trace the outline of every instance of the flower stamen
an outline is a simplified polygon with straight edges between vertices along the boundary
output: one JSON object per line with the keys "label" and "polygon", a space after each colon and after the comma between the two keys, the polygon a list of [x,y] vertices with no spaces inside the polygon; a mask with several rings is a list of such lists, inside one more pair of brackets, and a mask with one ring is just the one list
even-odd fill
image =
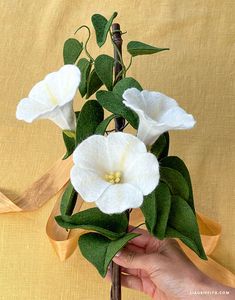
{"label": "flower stamen", "polygon": [[112,172],[105,174],[105,180],[111,183],[112,184],[120,183],[122,178],[122,173],[118,171],[116,172]]}

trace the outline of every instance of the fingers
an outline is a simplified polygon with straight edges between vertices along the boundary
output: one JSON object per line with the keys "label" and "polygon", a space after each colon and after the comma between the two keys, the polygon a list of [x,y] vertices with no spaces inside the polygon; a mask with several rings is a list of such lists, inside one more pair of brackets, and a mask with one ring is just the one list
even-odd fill
{"label": "fingers", "polygon": [[146,247],[149,243],[151,239],[156,239],[150,235],[147,231],[139,228],[133,229],[136,228],[130,225],[128,228],[128,231],[131,231],[136,233],[140,233],[141,235],[135,238],[130,241],[129,240],[129,244],[133,244],[137,246],[142,248],[146,248]]}
{"label": "fingers", "polygon": [[[129,288],[146,293],[147,294],[152,297],[156,293],[155,286],[150,279],[147,278],[143,279],[139,278],[138,276],[121,274],[121,282],[122,286]],[[111,280],[111,277],[110,270],[107,274],[106,279]]]}
{"label": "fingers", "polygon": [[121,266],[126,268],[137,269],[141,269],[145,271],[149,274],[155,270],[157,270],[159,267],[161,259],[160,257],[161,256],[154,253],[148,254],[142,253],[138,253],[134,251],[132,251],[128,249],[124,249],[116,256],[113,259],[114,262]]}

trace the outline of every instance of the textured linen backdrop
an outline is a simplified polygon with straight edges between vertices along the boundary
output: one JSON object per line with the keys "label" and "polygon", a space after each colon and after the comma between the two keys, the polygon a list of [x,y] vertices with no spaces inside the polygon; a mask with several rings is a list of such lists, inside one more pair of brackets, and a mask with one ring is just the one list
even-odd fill
{"label": "textured linen backdrop", "polygon": [[[127,40],[138,40],[161,47],[170,47],[170,51],[150,56],[136,57],[129,75],[135,77],[145,89],[160,91],[178,100],[181,106],[194,115],[198,124],[192,131],[171,132],[171,154],[179,156],[184,159],[191,173],[194,189],[196,209],[221,223],[223,227],[221,240],[213,256],[219,262],[235,272],[235,227],[234,208],[235,148],[234,127],[235,123],[234,80],[234,25],[235,1],[229,1],[147,0],[97,1],[77,0],[0,0],[1,45],[0,50],[0,155],[1,159],[0,172],[0,190],[13,199],[44,173],[64,152],[60,129],[48,121],[39,121],[31,125],[15,120],[15,112],[18,101],[27,95],[32,86],[48,73],[58,69],[63,64],[62,55],[63,44],[82,23],[91,26],[90,16],[97,12],[109,17],[114,10],[120,13],[116,20],[121,23],[122,30],[129,32],[123,36],[125,49]],[[45,232],[45,224],[57,197],[55,197],[36,212],[0,215],[0,299],[8,300],[17,299],[64,299],[96,300],[109,298],[109,284],[100,277],[95,269],[77,252],[63,264],[58,260],[47,239]],[[123,299],[149,299],[140,293],[123,289]],[[94,56],[99,54],[94,34],[88,48]],[[85,29],[78,34],[78,38],[84,41],[88,35]],[[112,55],[112,48],[110,44],[101,49]],[[75,105],[79,106],[83,101],[78,97]],[[129,58],[125,53],[124,58],[127,63]]]}

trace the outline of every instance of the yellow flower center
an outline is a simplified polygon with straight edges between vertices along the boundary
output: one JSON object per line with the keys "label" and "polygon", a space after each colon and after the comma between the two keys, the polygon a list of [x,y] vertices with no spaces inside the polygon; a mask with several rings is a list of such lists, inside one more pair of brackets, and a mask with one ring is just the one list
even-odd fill
{"label": "yellow flower center", "polygon": [[116,184],[121,182],[122,177],[122,173],[118,171],[114,172],[112,172],[105,174],[105,180],[113,184]]}

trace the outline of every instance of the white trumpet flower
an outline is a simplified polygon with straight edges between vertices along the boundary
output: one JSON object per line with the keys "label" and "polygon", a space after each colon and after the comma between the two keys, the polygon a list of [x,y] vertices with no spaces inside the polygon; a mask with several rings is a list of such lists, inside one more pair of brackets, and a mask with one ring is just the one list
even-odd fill
{"label": "white trumpet flower", "polygon": [[81,73],[77,66],[73,65],[65,65],[57,71],[49,74],[41,81],[36,84],[31,90],[27,98],[22,99],[17,106],[16,118],[30,123],[38,119],[50,119],[59,126],[62,130],[75,130],[76,123],[75,114],[73,110],[73,104],[72,102],[81,80]]}
{"label": "white trumpet flower", "polygon": [[159,165],[155,156],[147,151],[146,147],[143,142],[133,135],[125,133],[118,132],[110,134],[106,137],[99,135],[95,135],[91,136],[82,142],[75,150],[73,156],[74,164],[70,175],[72,184],[76,190],[86,202],[95,202],[99,209],[103,212],[108,214],[119,213],[131,208],[136,208],[141,206],[143,202],[143,196],[147,195],[153,191],[159,182]]}
{"label": "white trumpet flower", "polygon": [[135,88],[131,88],[126,90],[123,94],[123,103],[137,114],[139,118],[139,125],[137,133],[137,137],[141,140],[148,146],[152,145],[158,138],[161,134],[169,130],[175,130],[190,129],[194,126],[196,122],[194,118],[191,114],[187,114],[177,103],[175,100],[159,92],[149,91],[145,90],[141,91]]}

